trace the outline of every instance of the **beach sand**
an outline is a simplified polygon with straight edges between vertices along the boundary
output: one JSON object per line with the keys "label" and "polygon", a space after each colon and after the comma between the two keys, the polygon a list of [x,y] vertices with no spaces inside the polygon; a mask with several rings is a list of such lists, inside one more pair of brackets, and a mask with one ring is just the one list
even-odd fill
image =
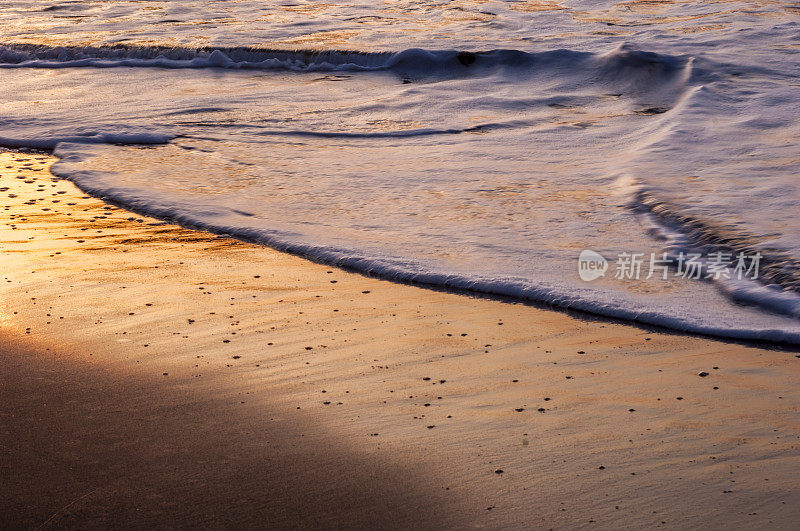
{"label": "beach sand", "polygon": [[43,154],[3,153],[0,158],[2,268],[0,298],[0,522],[15,528],[168,526],[301,526],[611,528],[796,528],[800,523],[800,362],[797,352],[682,335],[538,307],[396,284],[355,274],[255,245],[150,219],[85,196],[69,182],[54,179],[47,169],[54,159]]}

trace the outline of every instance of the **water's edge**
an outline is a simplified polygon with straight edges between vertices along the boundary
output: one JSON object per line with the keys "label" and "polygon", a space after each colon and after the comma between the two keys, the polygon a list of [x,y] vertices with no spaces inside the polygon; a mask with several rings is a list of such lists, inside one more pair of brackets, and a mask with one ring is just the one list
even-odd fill
{"label": "water's edge", "polygon": [[494,300],[507,303],[521,303],[552,311],[559,311],[576,318],[590,319],[635,326],[661,333],[701,336],[736,344],[800,351],[800,335],[776,330],[768,331],[740,330],[738,334],[734,331],[707,326],[687,326],[682,320],[665,321],[664,316],[620,308],[598,307],[585,299],[555,294],[552,289],[539,286],[502,286],[460,275],[442,275],[430,273],[413,273],[392,267],[380,268],[361,257],[348,254],[343,250],[294,243],[278,237],[266,237],[262,232],[244,229],[232,230],[169,213],[166,209],[146,208],[118,200],[101,190],[58,173],[57,166],[62,159],[55,149],[2,147],[3,152],[38,153],[57,157],[51,173],[53,177],[71,181],[81,192],[133,213],[176,224],[186,228],[205,232],[267,247],[314,262],[370,277],[420,288]]}

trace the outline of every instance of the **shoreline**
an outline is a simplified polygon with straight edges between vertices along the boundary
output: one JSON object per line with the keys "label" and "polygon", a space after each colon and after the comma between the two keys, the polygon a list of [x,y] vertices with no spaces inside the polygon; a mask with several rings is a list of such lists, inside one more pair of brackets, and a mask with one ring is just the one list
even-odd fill
{"label": "shoreline", "polygon": [[[790,350],[649,329],[604,318],[588,319],[558,310],[386,281],[316,263],[265,247],[140,216],[82,194],[72,183],[50,176],[51,155],[0,152],[0,182],[7,197],[3,232],[4,288],[0,293],[5,415],[0,450],[12,480],[3,491],[2,518],[26,526],[113,522],[114,513],[131,525],[166,521],[255,526],[272,514],[276,525],[303,522],[333,525],[361,524],[511,527],[721,526],[738,522],[789,528],[800,519],[797,453],[800,361]],[[230,489],[241,480],[250,487],[230,505]],[[236,448],[246,448],[252,461],[237,455]],[[187,451],[167,449],[171,440]]]}
{"label": "shoreline", "polygon": [[[773,338],[775,330],[750,331],[746,334],[731,335],[730,331],[718,330],[708,326],[692,329],[666,325],[660,316],[642,318],[635,310],[618,308],[608,313],[603,313],[587,307],[583,301],[571,302],[550,302],[533,296],[503,294],[492,288],[483,289],[470,278],[450,275],[446,282],[420,280],[400,271],[380,273],[351,264],[361,261],[359,257],[338,259],[325,257],[306,250],[307,245],[248,236],[246,232],[234,233],[209,225],[167,215],[161,216],[143,209],[130,206],[104,195],[99,195],[74,183],[78,190],[107,204],[143,217],[177,225],[189,230],[212,234],[288,254],[314,263],[370,278],[423,289],[514,304],[522,304],[544,310],[564,313],[572,317],[632,326],[646,331],[711,339],[726,343],[762,348],[774,348],[792,352],[800,352],[800,342],[791,340],[791,332],[781,332],[782,339]],[[30,148],[15,150],[0,147],[0,151],[40,154],[59,160],[53,149],[49,150]],[[341,251],[333,250],[328,252],[336,255]],[[435,274],[426,274],[426,276],[442,276]],[[70,182],[69,178],[59,177]]]}

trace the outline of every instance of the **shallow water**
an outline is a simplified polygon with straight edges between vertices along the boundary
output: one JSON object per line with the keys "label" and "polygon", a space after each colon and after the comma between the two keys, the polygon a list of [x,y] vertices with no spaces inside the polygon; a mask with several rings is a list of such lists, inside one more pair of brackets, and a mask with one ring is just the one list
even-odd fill
{"label": "shallow water", "polygon": [[[296,2],[267,6],[260,2],[78,2],[10,2],[0,13],[0,84],[4,96],[0,121],[0,145],[54,149],[61,161],[52,169],[95,195],[190,225],[252,238],[283,249],[386,276],[502,294],[687,330],[731,337],[800,342],[798,263],[800,257],[798,115],[800,10],[788,2],[380,2],[359,4]],[[651,253],[660,258],[700,253],[701,280],[678,276],[679,262],[648,277]],[[578,275],[578,257],[582,250],[595,250],[609,261],[605,276],[587,282]],[[640,278],[615,278],[619,253],[642,253]],[[736,278],[737,254],[760,257],[758,274]],[[714,252],[728,277],[713,273]]]}

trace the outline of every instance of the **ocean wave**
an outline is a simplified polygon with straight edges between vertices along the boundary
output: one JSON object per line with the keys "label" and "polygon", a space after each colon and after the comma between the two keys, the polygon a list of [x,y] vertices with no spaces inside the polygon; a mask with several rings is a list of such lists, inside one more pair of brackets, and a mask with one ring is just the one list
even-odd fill
{"label": "ocean wave", "polygon": [[88,132],[83,134],[61,135],[38,135],[34,137],[14,137],[0,136],[0,146],[15,149],[22,148],[52,151],[59,143],[106,144],[131,145],[154,145],[165,144],[174,139],[175,135],[164,133],[145,132],[127,133],[101,132]]}
{"label": "ocean wave", "polygon": [[[713,280],[721,291],[736,302],[756,306],[769,311],[800,318],[800,261],[783,250],[773,248],[765,244],[765,237],[749,234],[740,228],[703,219],[698,216],[684,213],[679,206],[658,198],[656,193],[636,184],[632,184],[633,196],[631,207],[647,221],[651,235],[664,242],[664,249],[670,259],[677,265],[679,255],[699,254],[705,257],[717,253],[730,257],[729,265],[733,265],[738,256],[759,256],[758,279],[741,279],[720,277]],[[706,278],[708,266],[707,260],[701,260],[701,277]]]}
{"label": "ocean wave", "polygon": [[587,68],[603,77],[645,74],[649,78],[664,78],[686,70],[694,62],[691,56],[674,56],[639,50],[625,43],[609,53],[601,54],[563,49],[532,52],[509,49],[500,49],[484,51],[430,50],[414,48],[396,52],[377,52],[334,50],[286,50],[249,47],[184,47],[113,45],[91,46],[54,46],[12,43],[0,45],[0,68],[70,68],[85,67],[104,68],[127,67],[252,69],[259,70],[280,70],[304,72],[350,72],[387,71],[411,75],[459,75],[483,70],[500,68],[541,69],[552,67],[582,69]]}
{"label": "ocean wave", "polygon": [[492,123],[487,123],[464,128],[438,129],[434,128],[402,129],[394,131],[349,132],[343,131],[318,131],[296,130],[261,130],[253,134],[260,136],[294,136],[318,138],[370,139],[379,138],[400,138],[445,135],[455,135],[467,133],[484,133],[493,129],[512,128],[516,124]]}

